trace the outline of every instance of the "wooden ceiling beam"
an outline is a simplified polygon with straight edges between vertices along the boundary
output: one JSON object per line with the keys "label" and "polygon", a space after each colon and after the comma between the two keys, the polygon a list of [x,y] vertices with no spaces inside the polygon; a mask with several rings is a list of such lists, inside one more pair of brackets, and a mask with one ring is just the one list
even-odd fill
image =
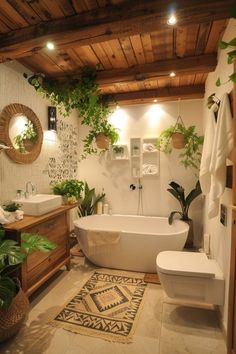
{"label": "wooden ceiling beam", "polygon": [[204,85],[198,85],[194,86],[170,87],[154,89],[156,90],[150,90],[136,91],[123,93],[119,93],[111,95],[110,96],[111,101],[117,102],[119,104],[137,104],[150,103],[156,98],[157,102],[172,101],[178,100],[179,98],[184,99],[196,99],[203,98],[204,96],[205,89]]}
{"label": "wooden ceiling beam", "polygon": [[175,72],[176,77],[186,75],[193,75],[203,73],[208,73],[214,71],[217,64],[217,58],[215,54],[210,54],[208,55],[204,55],[192,57],[188,57],[179,59],[173,59],[157,61],[153,63],[147,64],[139,65],[126,69],[120,69],[101,71],[97,73],[97,81],[100,88],[104,88],[113,84],[118,83],[128,83],[136,81],[138,82],[150,79],[160,79],[165,77],[169,77],[171,72]]}
{"label": "wooden ceiling beam", "polygon": [[[172,5],[172,0],[129,0],[124,3],[108,6],[76,15],[41,23],[12,31],[0,35],[0,62],[32,55],[44,48],[47,41],[53,41],[58,49],[92,44],[101,42],[116,38],[155,31],[160,29],[169,28],[167,24],[168,11]],[[223,19],[230,17],[230,9],[235,0],[197,0],[179,0],[176,11],[178,19],[177,26],[183,26]]]}

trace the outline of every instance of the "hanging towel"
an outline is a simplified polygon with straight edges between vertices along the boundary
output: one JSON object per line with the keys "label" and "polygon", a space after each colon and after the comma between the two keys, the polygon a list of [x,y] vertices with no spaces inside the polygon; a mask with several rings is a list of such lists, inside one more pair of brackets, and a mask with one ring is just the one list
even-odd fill
{"label": "hanging towel", "polygon": [[215,217],[218,213],[219,209],[219,200],[224,191],[225,187],[226,179],[226,160],[229,154],[233,148],[233,129],[232,118],[229,99],[227,92],[222,97],[217,120],[215,136],[213,145],[212,150],[212,154],[210,166],[211,180],[211,185],[209,197],[209,205],[208,214],[209,218]]}
{"label": "hanging towel", "polygon": [[210,113],[207,121],[204,139],[201,162],[200,167],[199,179],[202,191],[204,195],[208,194],[210,190],[211,182],[210,164],[212,155],[212,149],[214,140],[216,124],[215,121],[215,117],[214,112],[216,112],[219,108],[217,104],[216,103],[212,105],[212,106],[209,113]]}

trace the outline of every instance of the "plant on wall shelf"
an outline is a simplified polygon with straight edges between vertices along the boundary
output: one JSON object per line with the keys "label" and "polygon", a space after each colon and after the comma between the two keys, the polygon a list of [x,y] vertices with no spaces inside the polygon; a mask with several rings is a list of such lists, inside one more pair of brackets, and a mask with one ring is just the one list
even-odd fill
{"label": "plant on wall shelf", "polygon": [[26,124],[25,122],[25,127],[23,131],[19,134],[14,137],[14,141],[19,151],[23,153],[31,151],[36,142],[38,137],[37,132],[33,124],[29,119]]}
{"label": "plant on wall shelf", "polygon": [[171,139],[174,133],[179,133],[183,135],[184,142],[183,151],[179,156],[181,164],[186,168],[190,167],[195,169],[199,169],[201,158],[201,148],[203,144],[203,140],[204,140],[203,136],[199,136],[195,131],[195,126],[189,126],[187,129],[182,123],[178,123],[162,131],[157,141],[157,149],[163,152],[167,153],[171,153],[173,149],[172,143]]}
{"label": "plant on wall shelf", "polygon": [[[119,135],[117,129],[112,126],[108,121],[108,118],[111,113],[108,103],[107,97],[101,95],[96,80],[96,70],[89,67],[83,67],[80,74],[76,79],[64,81],[44,78],[43,81],[40,75],[34,75],[28,79],[28,82],[35,87],[36,91],[42,94],[47,98],[51,100],[52,104],[58,106],[60,111],[64,117],[69,116],[72,110],[76,109],[81,119],[81,124],[89,127],[90,131],[84,140],[84,148],[81,159],[85,159],[88,154],[98,153],[98,150],[95,144],[98,134],[104,134],[109,139],[109,143],[113,144],[118,141]],[[101,148],[105,150],[107,148]]]}

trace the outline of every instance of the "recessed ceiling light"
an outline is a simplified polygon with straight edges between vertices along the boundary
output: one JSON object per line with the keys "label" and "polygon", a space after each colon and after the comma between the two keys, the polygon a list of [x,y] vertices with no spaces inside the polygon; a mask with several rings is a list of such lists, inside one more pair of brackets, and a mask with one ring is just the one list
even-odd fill
{"label": "recessed ceiling light", "polygon": [[175,77],[176,76],[175,72],[171,72],[169,76],[171,77]]}
{"label": "recessed ceiling light", "polygon": [[47,49],[52,50],[54,50],[55,49],[55,45],[51,42],[47,42],[46,45]]}
{"label": "recessed ceiling light", "polygon": [[117,110],[121,107],[117,104],[116,107]]}
{"label": "recessed ceiling light", "polygon": [[177,19],[175,15],[173,14],[171,14],[167,21],[167,24],[171,26],[175,25],[177,23]]}
{"label": "recessed ceiling light", "polygon": [[155,104],[157,101],[156,97],[153,101]]}

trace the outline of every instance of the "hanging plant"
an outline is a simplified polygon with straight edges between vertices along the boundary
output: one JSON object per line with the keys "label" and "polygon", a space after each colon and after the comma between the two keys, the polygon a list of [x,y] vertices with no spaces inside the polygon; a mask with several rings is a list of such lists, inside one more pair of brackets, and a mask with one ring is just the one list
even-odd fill
{"label": "hanging plant", "polygon": [[102,96],[96,82],[96,70],[89,67],[84,67],[81,71],[80,76],[76,79],[64,81],[52,79],[42,79],[42,77],[38,75],[34,75],[27,80],[32,85],[33,85],[37,92],[41,93],[47,98],[51,100],[52,104],[58,106],[60,112],[64,117],[68,117],[71,113],[73,109],[76,109],[81,119],[81,124],[90,127],[90,131],[84,140],[84,147],[81,159],[85,159],[88,154],[93,154],[99,152],[95,144],[97,135],[101,133],[108,137],[111,145],[118,141],[119,137],[118,130],[108,122],[108,118],[111,113],[108,103],[107,97]]}
{"label": "hanging plant", "polygon": [[[179,133],[182,135],[184,143],[183,150],[184,151],[179,154],[180,162],[186,168],[190,168],[199,169],[201,158],[201,148],[203,144],[203,140],[204,140],[203,136],[199,136],[195,131],[195,126],[191,126],[186,128],[183,123],[177,123],[162,131],[157,141],[157,149],[165,153],[170,154],[174,148],[172,141],[173,134]],[[179,144],[177,148],[179,148]]]}

